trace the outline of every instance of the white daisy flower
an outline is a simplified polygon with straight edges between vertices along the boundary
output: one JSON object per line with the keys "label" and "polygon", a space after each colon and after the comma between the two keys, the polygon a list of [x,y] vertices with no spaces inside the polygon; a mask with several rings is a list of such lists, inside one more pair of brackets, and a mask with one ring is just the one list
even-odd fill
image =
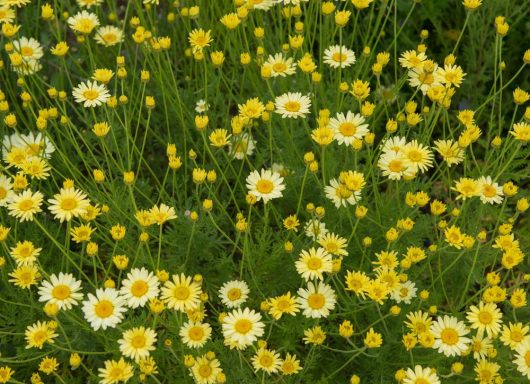
{"label": "white daisy flower", "polygon": [[110,94],[105,85],[99,84],[95,81],[88,81],[79,84],[78,86],[74,88],[72,93],[77,103],[83,103],[83,107],[94,107],[99,106],[105,103],[110,98]]}
{"label": "white daisy flower", "polygon": [[412,299],[416,297],[417,287],[416,289],[415,283],[410,281],[403,282],[405,283],[400,283],[398,287],[391,292],[391,298],[398,303],[403,302],[410,305]]}
{"label": "white daisy flower", "polygon": [[292,58],[286,58],[283,53],[278,53],[274,55],[269,55],[268,59],[262,64],[265,66],[269,66],[271,70],[271,77],[285,77],[288,75],[292,75],[296,73],[296,65]]}
{"label": "white daisy flower", "polygon": [[276,113],[282,115],[282,118],[304,118],[310,113],[311,101],[309,97],[298,92],[295,93],[289,92],[279,96],[275,98],[275,103]]}
{"label": "white daisy flower", "polygon": [[14,194],[11,179],[8,177],[2,174],[0,174],[0,207],[6,207],[9,200]]}
{"label": "white daisy flower", "polygon": [[479,186],[480,200],[485,204],[498,204],[502,203],[504,194],[502,187],[496,182],[492,180],[491,176],[481,176],[477,181]]}
{"label": "white daisy flower", "polygon": [[416,365],[413,370],[409,367],[406,372],[406,376],[403,381],[403,384],[421,384],[419,383],[428,384],[440,384],[440,381],[436,371],[428,367],[423,368],[419,365]]}
{"label": "white daisy flower", "polygon": [[108,47],[116,45],[122,42],[124,38],[123,32],[120,28],[113,26],[109,25],[105,26],[99,28],[96,32],[94,38],[97,43],[104,46]]}
{"label": "white daisy flower", "polygon": [[182,341],[187,347],[192,348],[199,348],[203,346],[211,338],[212,329],[210,325],[206,323],[196,322],[192,321],[188,321],[182,325],[179,331]]}
{"label": "white daisy flower", "polygon": [[253,154],[255,147],[255,141],[251,135],[247,133],[242,133],[241,135],[233,136],[229,146],[229,153],[235,158],[242,161],[245,157],[249,157]]}
{"label": "white daisy flower", "polygon": [[355,205],[361,197],[361,191],[352,191],[348,189],[345,185],[341,183],[336,179],[330,179],[330,185],[325,187],[325,191],[326,197],[332,201],[337,208],[342,206],[346,207],[348,205]]}
{"label": "white daisy flower", "polygon": [[133,308],[143,307],[148,301],[157,297],[159,293],[159,280],[153,273],[142,267],[143,268],[132,268],[125,278],[122,282],[120,293],[125,300],[128,307]]}
{"label": "white daisy flower", "polygon": [[202,114],[208,111],[210,106],[205,100],[201,99],[200,100],[196,102],[195,111],[198,113]]}
{"label": "white daisy flower", "polygon": [[282,192],[285,188],[284,180],[279,173],[273,172],[269,170],[262,169],[260,172],[256,171],[252,171],[246,180],[246,185],[249,193],[255,196],[258,201],[263,200],[265,204],[272,199],[282,197]]}
{"label": "white daisy flower", "polygon": [[39,301],[54,304],[56,304],[59,309],[71,309],[73,305],[77,305],[79,301],[83,298],[83,294],[81,292],[81,280],[76,280],[72,274],[65,274],[60,271],[59,275],[52,274],[49,279],[42,282],[39,288]]}
{"label": "white daisy flower", "polygon": [[233,280],[223,284],[223,285],[219,290],[219,297],[224,305],[229,308],[233,308],[240,307],[247,299],[250,291],[246,282],[238,280]]}
{"label": "white daisy flower", "polygon": [[361,139],[369,132],[368,128],[368,124],[364,124],[365,120],[363,116],[359,114],[355,114],[349,110],[346,114],[339,113],[329,121],[329,125],[334,131],[334,138],[338,143],[340,145],[351,145],[355,139]]}
{"label": "white daisy flower", "polygon": [[335,308],[336,300],[335,291],[327,284],[319,282],[309,282],[306,289],[302,288],[298,289],[298,296],[297,301],[301,308],[304,316],[311,318],[320,318],[329,316],[330,312]]}
{"label": "white daisy flower", "polygon": [[332,256],[321,247],[315,248],[313,247],[307,251],[303,249],[300,253],[299,258],[295,263],[296,270],[304,280],[308,281],[314,279],[323,280],[324,276],[323,274],[332,272],[333,265],[332,260]]}
{"label": "white daisy flower", "polygon": [[263,335],[265,325],[261,320],[262,318],[260,314],[248,308],[236,309],[227,315],[223,320],[222,328],[225,341],[230,347],[234,347],[238,349],[244,349],[250,345]]}
{"label": "white daisy flower", "polygon": [[464,323],[465,322],[460,321],[455,317],[444,315],[446,316],[440,317],[431,324],[430,330],[435,339],[433,346],[433,348],[438,350],[438,352],[442,353],[446,356],[459,356],[466,351],[471,341],[469,338],[465,337],[469,332]]}
{"label": "white daisy flower", "polygon": [[329,231],[326,228],[326,223],[322,222],[317,219],[312,219],[307,222],[305,226],[305,234],[309,237],[315,240],[316,240],[322,236],[326,235]]}
{"label": "white daisy flower", "polygon": [[127,310],[125,306],[125,299],[113,288],[105,288],[103,289],[97,289],[95,295],[90,293],[87,296],[87,300],[84,301],[82,309],[84,313],[85,318],[94,330],[113,328],[121,322],[124,316],[123,313]]}
{"label": "white daisy flower", "polygon": [[43,49],[41,45],[37,40],[33,38],[21,37],[21,38],[12,42],[15,51],[19,53],[22,57],[24,61],[33,61],[41,59],[43,57],[44,53]]}
{"label": "white daisy flower", "polygon": [[324,62],[329,65],[333,68],[344,68],[353,65],[356,61],[355,52],[343,46],[338,45],[334,45],[327,48],[324,52]]}

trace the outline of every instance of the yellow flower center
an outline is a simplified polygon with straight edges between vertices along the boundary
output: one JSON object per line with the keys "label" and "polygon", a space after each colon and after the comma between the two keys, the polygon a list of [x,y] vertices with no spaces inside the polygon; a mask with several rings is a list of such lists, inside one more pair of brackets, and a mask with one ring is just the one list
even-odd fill
{"label": "yellow flower center", "polygon": [[492,198],[492,197],[496,196],[496,189],[491,185],[484,185],[483,188],[483,195],[488,198]]}
{"label": "yellow flower center", "polygon": [[174,297],[179,300],[184,300],[188,299],[191,293],[190,292],[189,288],[182,286],[178,287],[176,287],[174,291]]}
{"label": "yellow flower center", "polygon": [[308,269],[313,270],[319,270],[322,266],[322,260],[318,257],[312,257],[307,261],[307,265]]}
{"label": "yellow flower center", "polygon": [[[503,257],[504,264],[508,265],[512,265],[515,261],[513,257],[511,255],[507,254],[506,254],[504,258]],[[516,296],[512,296],[512,301],[515,300],[517,300],[517,298]]]}
{"label": "yellow flower center", "polygon": [[340,63],[346,61],[347,57],[348,56],[344,53],[339,52],[335,52],[332,56],[332,60]]}
{"label": "yellow flower center", "polygon": [[102,36],[102,39],[107,43],[113,43],[117,41],[117,36],[113,33],[107,33]]}
{"label": "yellow flower center", "polygon": [[7,190],[1,187],[0,188],[0,200],[6,199],[5,198],[7,195]]}
{"label": "yellow flower center", "polygon": [[481,311],[478,316],[479,322],[483,324],[489,324],[492,322],[493,318],[491,314],[491,313],[485,311]]}
{"label": "yellow flower center", "polygon": [[357,126],[354,124],[350,122],[344,122],[339,126],[339,130],[342,135],[345,136],[354,136],[357,130]]}
{"label": "yellow flower center", "polygon": [[381,287],[373,287],[370,292],[370,296],[375,299],[381,298],[386,294],[386,290],[385,290]]}
{"label": "yellow flower center", "polygon": [[199,341],[203,339],[204,335],[204,331],[202,327],[198,326],[194,326],[188,331],[188,335],[191,340],[195,341]]}
{"label": "yellow flower center", "polygon": [[236,331],[237,332],[241,334],[245,334],[252,330],[252,324],[250,320],[246,319],[240,319],[235,323],[234,327]]}
{"label": "yellow flower center", "polygon": [[475,191],[475,185],[473,184],[465,184],[461,186],[461,193],[465,195],[470,195],[474,193]]}
{"label": "yellow flower center", "polygon": [[309,295],[307,300],[308,304],[309,307],[316,310],[323,308],[325,304],[325,296],[319,293],[312,293],[314,294]]}
{"label": "yellow flower center", "polygon": [[43,330],[41,330],[34,333],[33,338],[35,344],[40,345],[44,343],[46,341],[47,337],[47,332]]}
{"label": "yellow flower center", "polygon": [[294,362],[288,361],[284,361],[283,365],[282,366],[282,372],[285,373],[291,373],[295,371],[295,367],[293,363]]}
{"label": "yellow flower center", "polygon": [[410,56],[409,59],[408,58],[410,64],[414,67],[418,66],[421,62],[421,59],[416,56]]}
{"label": "yellow flower center", "polygon": [[336,196],[342,199],[348,199],[350,196],[351,198],[352,193],[348,188],[343,185],[340,185],[336,190]]}
{"label": "yellow flower center", "polygon": [[457,344],[458,340],[459,340],[459,336],[456,330],[451,328],[445,328],[441,333],[440,337],[443,343],[444,343],[451,346]]}
{"label": "yellow flower center", "polygon": [[115,380],[120,379],[123,373],[123,369],[120,367],[114,367],[110,372],[110,374],[109,375],[111,379]]}
{"label": "yellow flower center", "polygon": [[18,253],[19,257],[24,259],[29,257],[30,256],[31,256],[33,248],[31,245],[29,245],[25,244],[27,245],[23,245],[18,249]]}
{"label": "yellow flower center", "polygon": [[208,378],[211,374],[212,372],[212,368],[207,364],[203,364],[205,365],[201,365],[198,370],[200,376],[204,378]]}
{"label": "yellow flower center", "polygon": [[134,336],[133,336],[131,340],[131,345],[135,348],[141,348],[145,347],[146,343],[146,339],[144,335],[143,334],[139,334]]}
{"label": "yellow flower center", "polygon": [[24,211],[28,211],[32,209],[33,207],[33,201],[29,199],[28,200],[24,200],[19,203],[19,210]]}
{"label": "yellow flower center", "polygon": [[330,253],[333,253],[339,250],[339,248],[337,244],[332,242],[330,242],[325,245],[325,249]]}
{"label": "yellow flower center", "polygon": [[55,299],[60,300],[64,300],[70,296],[71,292],[70,287],[66,285],[62,284],[60,284],[53,288],[52,293],[52,295]]}
{"label": "yellow flower center", "polygon": [[98,317],[102,318],[106,318],[112,315],[114,310],[114,306],[113,303],[108,300],[102,300],[96,304],[95,307],[95,313]]}
{"label": "yellow flower center", "polygon": [[268,194],[272,192],[274,188],[274,187],[273,183],[269,180],[259,180],[256,185],[256,187],[257,191],[263,194]]}
{"label": "yellow flower center", "polygon": [[461,237],[459,232],[457,231],[451,231],[447,236],[448,241],[452,243],[458,243],[461,241]]}
{"label": "yellow flower center", "polygon": [[501,248],[506,249],[511,248],[513,244],[511,239],[507,238],[503,239],[502,238],[500,242],[499,240],[499,244]]}
{"label": "yellow flower center", "polygon": [[284,107],[287,111],[292,112],[298,112],[301,108],[301,106],[299,102],[295,101],[289,101],[285,103]]}
{"label": "yellow flower center", "polygon": [[276,72],[280,72],[278,73],[284,72],[287,68],[287,66],[283,63],[279,62],[281,63],[275,63],[272,67],[273,71]]}
{"label": "yellow flower center", "polygon": [[131,287],[131,294],[136,297],[141,297],[148,292],[148,285],[145,281],[139,280],[133,283]]}
{"label": "yellow flower center", "polygon": [[479,377],[481,380],[481,382],[491,382],[491,381],[493,377],[492,372],[488,369],[483,369],[479,371]]}
{"label": "yellow flower center", "polygon": [[390,275],[384,275],[383,277],[382,275],[382,280],[388,287],[392,287],[396,284],[396,280],[395,280],[394,276]]}
{"label": "yellow flower center", "polygon": [[62,209],[68,211],[70,211],[76,208],[77,206],[77,200],[74,198],[69,198],[64,198],[60,203],[61,210]]}
{"label": "yellow flower center", "polygon": [[33,54],[33,49],[30,47],[25,46],[27,47],[21,47],[21,52],[22,56],[32,56]]}
{"label": "yellow flower center", "polygon": [[276,306],[280,311],[284,311],[290,308],[290,301],[287,299],[281,299],[277,301]]}
{"label": "yellow flower center", "polygon": [[519,342],[521,342],[522,341],[524,336],[523,336],[522,332],[518,331],[519,330],[516,330],[512,331],[510,336],[512,341]]}
{"label": "yellow flower center", "polygon": [[26,150],[29,155],[38,155],[41,150],[42,147],[41,144],[37,143],[28,144],[28,145]]}
{"label": "yellow flower center", "polygon": [[358,279],[352,278],[347,281],[347,283],[349,288],[355,291],[357,291],[361,289],[362,287],[362,282]]}
{"label": "yellow flower center", "polygon": [[93,22],[89,19],[85,19],[83,20],[79,20],[79,22],[77,24],[75,29],[76,29],[81,32],[87,34],[91,32],[94,27],[94,26]]}
{"label": "yellow flower center", "polygon": [[246,115],[247,116],[252,117],[258,115],[258,110],[255,108],[247,105],[242,114]]}
{"label": "yellow flower center", "polygon": [[242,295],[241,290],[238,288],[233,288],[229,290],[227,294],[227,297],[232,301],[238,300]]}
{"label": "yellow flower center", "polygon": [[447,158],[451,158],[456,156],[456,151],[451,148],[447,148],[442,151],[442,156],[446,157]]}
{"label": "yellow flower center", "polygon": [[77,237],[82,238],[88,238],[90,234],[90,231],[88,229],[82,228],[77,231]]}
{"label": "yellow flower center", "polygon": [[273,364],[273,360],[271,356],[267,355],[262,355],[259,360],[260,364],[264,367],[271,367]]}
{"label": "yellow flower center", "polygon": [[99,94],[99,92],[95,90],[91,89],[88,89],[83,92],[83,96],[88,100],[95,100],[98,98]]}
{"label": "yellow flower center", "polygon": [[416,150],[412,150],[407,153],[409,159],[414,162],[418,162],[422,160],[422,153]]}
{"label": "yellow flower center", "polygon": [[472,347],[474,352],[480,352],[482,349],[482,344],[480,340],[478,340],[473,342]]}
{"label": "yellow flower center", "polygon": [[42,171],[42,164],[40,163],[29,163],[31,164],[27,165],[26,171],[28,174],[35,175]]}
{"label": "yellow flower center", "polygon": [[205,36],[201,35],[200,36],[196,36],[194,40],[194,43],[199,46],[204,46],[207,42],[207,40]]}
{"label": "yellow flower center", "polygon": [[429,384],[429,381],[426,379],[422,378],[418,378],[415,380],[415,384]]}
{"label": "yellow flower center", "polygon": [[390,171],[398,173],[403,171],[404,170],[404,166],[402,161],[398,159],[394,159],[389,162],[388,167]]}
{"label": "yellow flower center", "polygon": [[434,78],[432,74],[426,73],[421,73],[420,75],[419,73],[418,80],[423,84],[431,85],[434,81]]}
{"label": "yellow flower center", "polygon": [[285,226],[288,228],[295,228],[297,225],[296,221],[294,219],[290,218],[287,218],[285,222]]}
{"label": "yellow flower center", "polygon": [[446,72],[445,77],[446,81],[450,83],[453,83],[457,81],[458,77],[456,73],[454,72]]}
{"label": "yellow flower center", "polygon": [[24,285],[27,285],[33,282],[34,278],[32,273],[28,271],[29,272],[24,272],[20,273],[19,277],[19,281]]}

